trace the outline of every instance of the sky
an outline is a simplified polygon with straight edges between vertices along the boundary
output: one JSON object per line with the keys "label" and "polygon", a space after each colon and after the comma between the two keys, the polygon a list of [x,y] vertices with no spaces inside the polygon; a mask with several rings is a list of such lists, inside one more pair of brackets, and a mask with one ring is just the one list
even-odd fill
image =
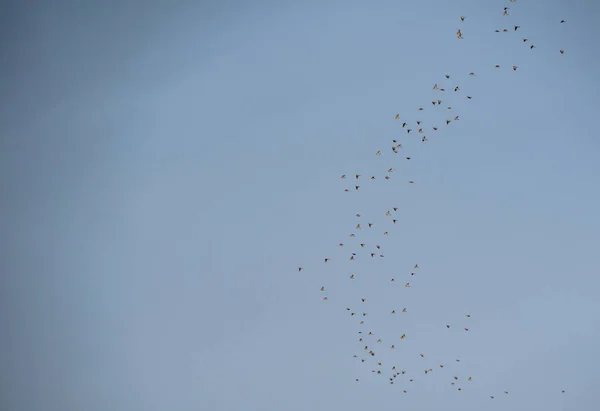
{"label": "sky", "polygon": [[[400,410],[595,410],[600,399],[597,382],[600,303],[600,231],[599,150],[596,126],[600,83],[597,79],[600,3],[592,1],[476,1],[223,1],[215,2],[1,2],[0,11],[2,74],[0,81],[0,408],[7,411],[122,410]],[[358,331],[372,331],[383,340],[375,359],[408,371],[393,384],[373,372],[375,360],[359,361],[364,355]],[[371,258],[357,243],[380,244],[383,257]],[[417,135],[416,120],[422,120],[430,134],[424,144]],[[431,90],[435,83],[446,88],[441,108],[430,104],[442,92]],[[368,313],[365,327],[345,309]],[[359,173],[361,190],[344,191]],[[398,156],[390,150],[393,138],[403,145]],[[384,212],[396,206],[394,226]],[[405,121],[413,124],[410,136],[400,125]],[[389,315],[407,306],[407,314]]]}

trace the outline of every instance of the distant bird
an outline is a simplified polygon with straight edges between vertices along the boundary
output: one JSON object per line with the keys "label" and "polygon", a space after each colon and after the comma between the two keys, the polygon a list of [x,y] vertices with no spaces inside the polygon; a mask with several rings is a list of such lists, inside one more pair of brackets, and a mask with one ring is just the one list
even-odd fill
{"label": "distant bird", "polygon": [[457,34],[457,38],[459,39],[463,39],[462,34],[460,29],[458,29]]}
{"label": "distant bird", "polygon": [[466,17],[462,16],[460,18],[463,23],[465,19],[465,18]]}
{"label": "distant bird", "polygon": [[325,258],[324,261],[326,264],[329,260],[329,258]]}
{"label": "distant bird", "polygon": [[565,20],[561,20],[560,23],[565,23]]}
{"label": "distant bird", "polygon": [[560,49],[562,50],[558,50],[560,51],[560,54],[564,54],[564,50]]}
{"label": "distant bird", "polygon": [[514,65],[512,66],[514,67],[512,67],[514,71],[516,71],[518,67]]}
{"label": "distant bird", "polygon": [[341,179],[345,179],[346,177],[345,173],[344,175],[341,176]]}
{"label": "distant bird", "polygon": [[514,27],[514,31],[517,31],[520,27],[521,26],[515,25]]}
{"label": "distant bird", "polygon": [[376,154],[377,155],[381,155],[381,151],[377,151]]}
{"label": "distant bird", "polygon": [[396,114],[395,118],[397,121],[400,117],[399,114]]}
{"label": "distant bird", "polygon": [[322,292],[326,291],[325,290],[324,286],[322,286],[320,290]]}

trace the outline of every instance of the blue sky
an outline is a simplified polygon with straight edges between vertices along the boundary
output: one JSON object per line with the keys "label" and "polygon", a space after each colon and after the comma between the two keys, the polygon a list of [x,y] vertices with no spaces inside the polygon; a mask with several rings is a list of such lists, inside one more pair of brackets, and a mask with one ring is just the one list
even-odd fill
{"label": "blue sky", "polygon": [[[596,123],[600,86],[597,77],[600,5],[590,1],[361,1],[293,2],[129,2],[114,6],[95,2],[1,5],[3,75],[0,84],[0,176],[2,229],[0,307],[0,405],[3,410],[349,410],[506,410],[593,410],[600,400],[597,389],[599,292],[600,168]],[[370,371],[378,366],[352,358],[363,351],[357,335],[362,326],[384,339],[375,359],[408,371],[392,385]],[[384,258],[371,258],[360,249],[355,262],[347,259],[358,243],[380,244]],[[415,121],[441,128],[421,144]],[[432,106],[434,82],[446,88],[441,107]],[[339,178],[361,173],[360,191],[343,192],[353,181]],[[357,221],[375,223],[351,240]],[[368,312],[364,327],[345,311]],[[392,138],[404,145],[397,156],[390,150]],[[398,206],[395,226],[384,213]],[[402,121],[413,122],[411,135],[402,130]],[[517,24],[520,31],[493,32]],[[501,16],[504,5],[511,6],[509,17]],[[461,117],[446,127],[445,118]],[[390,316],[407,306],[407,313]]]}

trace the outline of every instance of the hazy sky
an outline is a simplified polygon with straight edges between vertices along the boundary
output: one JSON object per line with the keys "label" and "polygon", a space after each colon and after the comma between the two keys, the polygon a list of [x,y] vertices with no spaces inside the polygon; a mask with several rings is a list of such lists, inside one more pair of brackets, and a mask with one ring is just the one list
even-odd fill
{"label": "hazy sky", "polygon": [[[322,1],[114,2],[2,2],[0,9],[0,224],[0,407],[3,411],[128,410],[158,411],[405,410],[597,410],[598,392],[600,292],[600,145],[598,131],[599,1],[516,0]],[[358,321],[344,310],[369,311],[367,328],[383,338],[376,360],[408,370],[414,382],[399,379],[392,385],[354,357],[363,354]],[[401,129],[404,120],[441,126],[424,144]],[[384,258],[370,258],[362,249],[353,263],[347,259],[358,243],[381,244]],[[358,214],[376,225],[351,240]],[[446,88],[441,108],[431,106],[434,82]],[[355,182],[339,178],[362,173],[360,191],[343,192]],[[421,267],[409,290],[401,286],[416,262]],[[388,347],[402,332],[410,337],[393,353]],[[384,211],[398,206],[397,225],[392,225]],[[399,156],[390,151],[392,138],[404,144]],[[409,312],[392,318],[388,312],[407,306]],[[512,7],[510,17],[501,16],[504,5]],[[447,127],[443,119],[461,116]],[[323,284],[329,299],[321,302]],[[464,40],[455,38],[461,26]]]}

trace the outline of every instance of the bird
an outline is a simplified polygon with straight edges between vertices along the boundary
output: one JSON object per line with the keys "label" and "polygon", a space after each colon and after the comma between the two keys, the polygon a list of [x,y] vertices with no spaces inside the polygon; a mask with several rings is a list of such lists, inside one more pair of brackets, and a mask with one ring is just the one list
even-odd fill
{"label": "bird", "polygon": [[514,31],[517,31],[520,27],[521,26],[515,25],[514,27]]}
{"label": "bird", "polygon": [[558,50],[560,51],[560,54],[564,54],[564,50],[560,49],[562,50]]}
{"label": "bird", "polygon": [[400,117],[399,114],[396,114],[395,118],[397,121]]}
{"label": "bird", "polygon": [[377,151],[376,154],[377,155],[381,155],[381,151]]}
{"label": "bird", "polygon": [[325,258],[324,261],[326,264],[329,260],[329,258]]}
{"label": "bird", "polygon": [[560,22],[561,24],[566,22],[564,21],[566,20],[561,20]]}
{"label": "bird", "polygon": [[349,278],[352,279],[356,278],[355,277],[355,274],[351,274]]}
{"label": "bird", "polygon": [[322,292],[326,291],[325,290],[324,286],[322,286],[320,290]]}
{"label": "bird", "polygon": [[461,21],[463,21],[464,23],[465,18],[466,17],[462,16],[460,17]]}
{"label": "bird", "polygon": [[301,272],[303,268],[304,267],[298,266],[298,271]]}
{"label": "bird", "polygon": [[460,29],[458,29],[457,34],[457,38],[459,39],[463,39],[462,34]]}
{"label": "bird", "polygon": [[514,65],[512,66],[514,67],[512,67],[514,71],[516,71],[518,67]]}

